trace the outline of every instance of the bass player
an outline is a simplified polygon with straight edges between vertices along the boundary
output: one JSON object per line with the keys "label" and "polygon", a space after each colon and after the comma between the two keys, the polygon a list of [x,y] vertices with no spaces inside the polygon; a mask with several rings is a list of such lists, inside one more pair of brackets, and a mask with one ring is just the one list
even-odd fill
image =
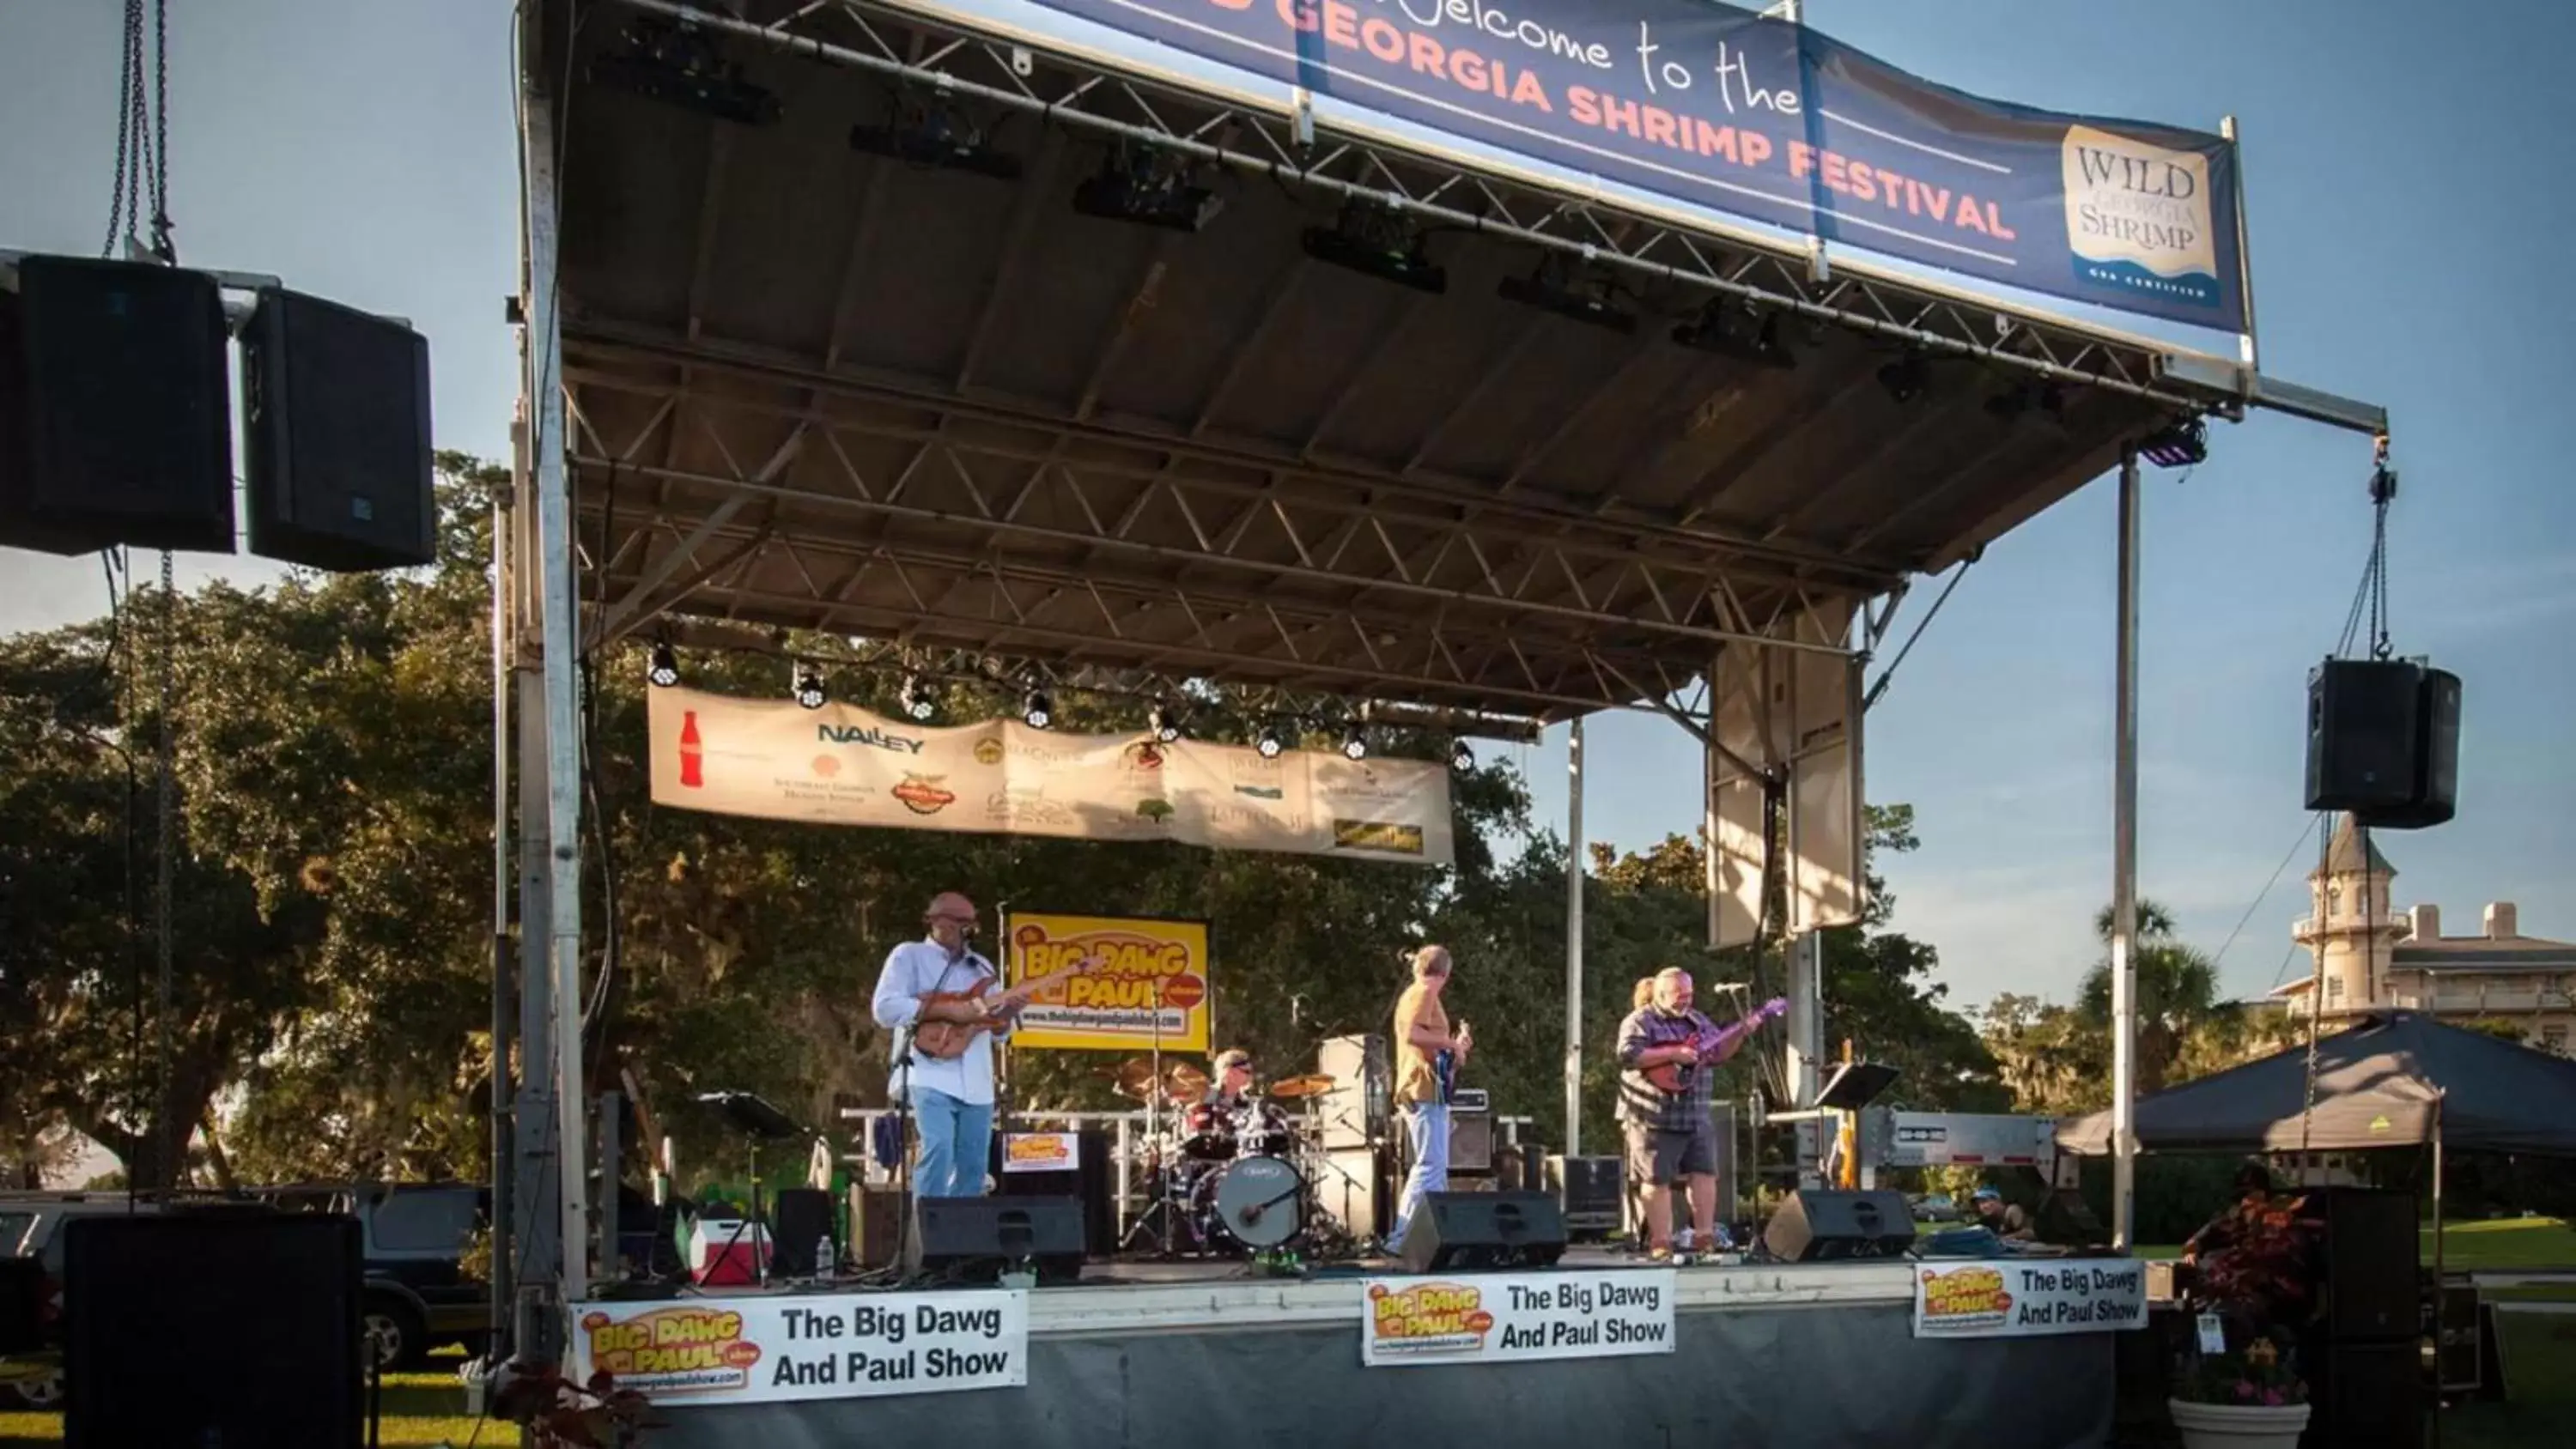
{"label": "bass player", "polygon": [[[1002,992],[995,966],[969,946],[978,919],[975,907],[962,892],[942,892],[925,910],[926,937],[895,945],[884,962],[873,996],[874,1020],[894,1032],[892,1098],[899,1106],[909,1097],[921,1138],[913,1188],[917,1197],[981,1196],[991,1150],[995,1096],[993,1042],[1007,1036],[1027,998],[1024,987]],[[936,1053],[921,1043],[933,1035],[965,1038],[955,1054]]]}
{"label": "bass player", "polygon": [[[1732,1027],[1721,1027],[1693,1008],[1694,982],[1688,972],[1669,967],[1654,976],[1651,998],[1623,1021],[1618,1038],[1618,1057],[1622,1067],[1618,1113],[1626,1134],[1631,1180],[1644,1184],[1644,1220],[1651,1256],[1660,1261],[1716,1248],[1717,1146],[1711,1103],[1713,1069],[1733,1055],[1761,1024],[1786,1008],[1777,1000]],[[1692,1224],[1676,1233],[1672,1229],[1671,1188],[1686,1183]]]}

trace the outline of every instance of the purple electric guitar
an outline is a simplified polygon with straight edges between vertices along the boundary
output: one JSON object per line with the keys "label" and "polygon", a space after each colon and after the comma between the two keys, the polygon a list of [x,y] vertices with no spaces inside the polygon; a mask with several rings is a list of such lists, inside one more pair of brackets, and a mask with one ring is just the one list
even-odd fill
{"label": "purple electric guitar", "polygon": [[1643,1075],[1661,1092],[1673,1095],[1688,1093],[1700,1066],[1724,1060],[1742,1040],[1760,1028],[1765,1022],[1784,1016],[1789,1006],[1785,997],[1775,997],[1739,1022],[1722,1027],[1714,1023],[1694,1035],[1690,1043],[1695,1054],[1686,1061],[1660,1063],[1645,1069]]}

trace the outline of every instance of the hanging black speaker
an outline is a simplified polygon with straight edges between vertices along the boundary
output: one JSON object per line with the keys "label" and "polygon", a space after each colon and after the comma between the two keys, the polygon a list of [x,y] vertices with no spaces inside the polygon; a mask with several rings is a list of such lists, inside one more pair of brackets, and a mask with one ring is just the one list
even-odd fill
{"label": "hanging black speaker", "polygon": [[350,572],[424,565],[434,561],[435,512],[427,342],[406,326],[324,300],[274,288],[263,291],[243,335],[246,486],[249,546],[257,555],[328,570]]}
{"label": "hanging black speaker", "polygon": [[2456,815],[2462,700],[2461,680],[2445,670],[2423,669],[2416,708],[2417,728],[2412,799],[2401,805],[2380,807],[2357,813],[2357,818],[2373,828],[2402,830],[2426,828],[2446,823]]}
{"label": "hanging black speaker", "polygon": [[2310,676],[2307,722],[2306,805],[2309,810],[2352,812],[2367,821],[2375,811],[2401,809],[2413,803],[2417,789],[2419,716],[2423,681],[2422,666],[2410,661],[2326,659]]}
{"label": "hanging black speaker", "polygon": [[18,289],[0,288],[0,544],[70,555],[119,545],[228,554],[235,550],[225,325],[219,289],[210,275],[152,263],[31,255],[17,262]]}

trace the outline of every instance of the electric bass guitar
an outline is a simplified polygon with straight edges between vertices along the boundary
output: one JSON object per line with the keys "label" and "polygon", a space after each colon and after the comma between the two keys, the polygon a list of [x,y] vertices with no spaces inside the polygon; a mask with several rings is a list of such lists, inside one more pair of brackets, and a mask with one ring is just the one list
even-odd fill
{"label": "electric bass guitar", "polygon": [[[1455,1095],[1458,1064],[1457,1053],[1452,1049],[1443,1049],[1434,1055],[1433,1064],[1438,1093],[1438,1101],[1444,1104],[1451,1102]],[[1469,1024],[1462,1020],[1456,1034],[1471,1034]]]}
{"label": "electric bass guitar", "polygon": [[1756,1031],[1765,1023],[1785,1015],[1789,1005],[1784,997],[1775,997],[1739,1022],[1723,1026],[1712,1022],[1689,1041],[1694,1053],[1688,1060],[1661,1063],[1644,1069],[1643,1074],[1658,1091],[1674,1096],[1689,1092],[1700,1067],[1723,1059],[1739,1041]]}
{"label": "electric bass guitar", "polygon": [[1084,973],[1103,963],[1106,957],[1094,955],[1054,972],[1003,989],[996,977],[984,976],[962,991],[930,993],[923,998],[924,1015],[936,1005],[986,1001],[988,1014],[974,1021],[919,1020],[911,1030],[910,1048],[936,1060],[952,1060],[962,1056],[978,1036],[995,1030],[1004,1015],[1042,990]]}

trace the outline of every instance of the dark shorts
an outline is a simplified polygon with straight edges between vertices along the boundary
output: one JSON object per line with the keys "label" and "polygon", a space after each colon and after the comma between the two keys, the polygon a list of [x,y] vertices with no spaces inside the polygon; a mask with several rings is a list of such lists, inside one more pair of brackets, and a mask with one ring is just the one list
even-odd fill
{"label": "dark shorts", "polygon": [[1717,1156],[1714,1122],[1704,1121],[1687,1131],[1665,1131],[1634,1123],[1627,1124],[1628,1171],[1633,1182],[1643,1185],[1677,1185],[1694,1175],[1715,1175]]}

